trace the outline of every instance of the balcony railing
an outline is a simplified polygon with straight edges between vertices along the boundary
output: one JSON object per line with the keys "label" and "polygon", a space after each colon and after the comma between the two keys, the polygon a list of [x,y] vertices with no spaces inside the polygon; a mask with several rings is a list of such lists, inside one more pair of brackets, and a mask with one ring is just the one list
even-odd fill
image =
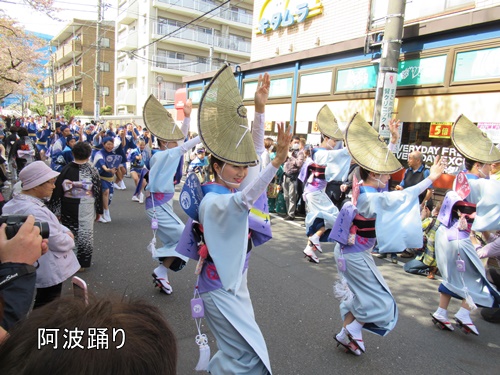
{"label": "balcony railing", "polygon": [[118,91],[117,96],[117,101],[116,105],[120,105],[135,106],[137,105],[137,90],[135,89],[129,89],[127,90],[122,90]]}
{"label": "balcony railing", "polygon": [[62,46],[59,46],[56,53],[56,60],[57,62],[61,63],[81,54],[82,50],[81,41],[79,40],[71,40],[71,41]]}
{"label": "balcony railing", "polygon": [[203,73],[216,70],[220,68],[220,62],[212,62],[212,67],[210,70],[210,64],[191,60],[183,60],[170,58],[163,56],[159,56],[155,55],[153,58],[153,66],[157,68],[188,72],[193,73]]}
{"label": "balcony railing", "polygon": [[116,77],[125,79],[128,78],[132,78],[137,76],[137,62],[134,60],[128,60],[126,61],[118,62],[118,64],[116,72]]}
{"label": "balcony railing", "polygon": [[118,13],[117,22],[124,24],[129,24],[135,20],[137,20],[139,16],[139,0],[130,0],[123,3],[119,6]]}
{"label": "balcony railing", "polygon": [[[211,2],[207,1],[185,0],[158,0],[159,2],[190,9],[196,10],[205,13],[216,7],[220,5],[219,3]],[[222,7],[211,13],[212,15],[216,16],[232,21],[249,25],[251,25],[253,21],[253,16],[250,14],[242,13],[234,11],[226,7]]]}
{"label": "balcony railing", "polygon": [[[244,53],[250,53],[251,49],[251,45],[250,42],[244,41],[240,41],[230,38],[217,36],[198,31],[197,29],[187,27],[180,30],[170,37],[175,38],[192,41],[211,46],[223,48]],[[166,24],[158,23],[157,22],[156,29],[157,34],[162,35],[166,35],[178,30],[178,27]]]}

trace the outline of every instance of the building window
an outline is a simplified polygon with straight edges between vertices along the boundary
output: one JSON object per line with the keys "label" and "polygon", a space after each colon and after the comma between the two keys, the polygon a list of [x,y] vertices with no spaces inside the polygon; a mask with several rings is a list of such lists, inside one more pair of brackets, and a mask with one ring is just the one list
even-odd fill
{"label": "building window", "polygon": [[101,95],[104,96],[109,96],[110,92],[109,87],[105,86],[101,86]]}
{"label": "building window", "polygon": [[110,42],[109,38],[101,38],[100,45],[100,47],[105,48],[109,48],[110,46]]}
{"label": "building window", "polygon": [[100,62],[100,70],[103,72],[109,72],[110,70],[110,64],[106,62]]}
{"label": "building window", "polygon": [[328,71],[326,72],[320,72],[309,74],[304,74],[300,76],[300,86],[299,93],[300,95],[319,94],[323,93],[330,94],[332,86],[333,71]]}

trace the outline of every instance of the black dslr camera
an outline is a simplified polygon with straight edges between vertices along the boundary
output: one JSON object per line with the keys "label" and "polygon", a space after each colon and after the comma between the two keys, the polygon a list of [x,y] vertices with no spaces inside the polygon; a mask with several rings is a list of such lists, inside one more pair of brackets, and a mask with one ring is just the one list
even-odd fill
{"label": "black dslr camera", "polygon": [[[23,225],[27,218],[27,216],[23,215],[0,215],[0,225],[6,223],[7,225],[5,229],[6,233],[7,239],[11,239],[15,236],[22,225]],[[34,225],[40,228],[40,234],[44,239],[48,239],[50,234],[49,226],[47,222],[37,222],[35,221]]]}

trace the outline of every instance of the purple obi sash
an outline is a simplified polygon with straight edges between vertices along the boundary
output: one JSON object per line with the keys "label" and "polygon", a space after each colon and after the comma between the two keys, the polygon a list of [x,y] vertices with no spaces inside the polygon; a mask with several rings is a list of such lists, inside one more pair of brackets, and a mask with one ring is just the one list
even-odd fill
{"label": "purple obi sash", "polygon": [[459,221],[460,220],[454,219],[451,226],[447,228],[446,229],[447,237],[448,241],[461,240],[468,239],[470,235],[472,223],[468,223],[468,226],[466,230],[462,230],[458,229],[458,225]]}
{"label": "purple obi sash", "polygon": [[[200,293],[208,292],[219,289],[223,287],[218,273],[214,263],[206,261],[201,272],[199,276],[198,287]],[[242,274],[248,267],[250,255],[249,251],[246,256]]]}
{"label": "purple obi sash", "polygon": [[154,206],[159,206],[166,203],[172,199],[174,195],[174,193],[152,193],[147,197],[145,202],[145,206],[146,210],[153,208],[153,198],[154,200]]}
{"label": "purple obi sash", "polygon": [[375,245],[376,239],[377,238],[367,238],[357,235],[356,236],[355,245],[341,245],[342,247],[342,252],[345,254],[362,252],[370,249]]}

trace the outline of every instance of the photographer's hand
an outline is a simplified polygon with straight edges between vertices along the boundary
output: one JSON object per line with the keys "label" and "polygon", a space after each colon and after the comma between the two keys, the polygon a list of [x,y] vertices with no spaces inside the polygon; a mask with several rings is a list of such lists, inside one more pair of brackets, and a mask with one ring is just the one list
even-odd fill
{"label": "photographer's hand", "polygon": [[[25,222],[20,228],[17,233],[12,239],[8,240],[5,231],[6,224],[4,223],[0,228],[0,262],[5,263],[14,263],[33,264],[42,255],[48,251],[48,240],[41,237],[40,230],[37,226],[34,226],[35,220],[34,216],[29,215]],[[20,251],[21,248],[25,251]]]}

